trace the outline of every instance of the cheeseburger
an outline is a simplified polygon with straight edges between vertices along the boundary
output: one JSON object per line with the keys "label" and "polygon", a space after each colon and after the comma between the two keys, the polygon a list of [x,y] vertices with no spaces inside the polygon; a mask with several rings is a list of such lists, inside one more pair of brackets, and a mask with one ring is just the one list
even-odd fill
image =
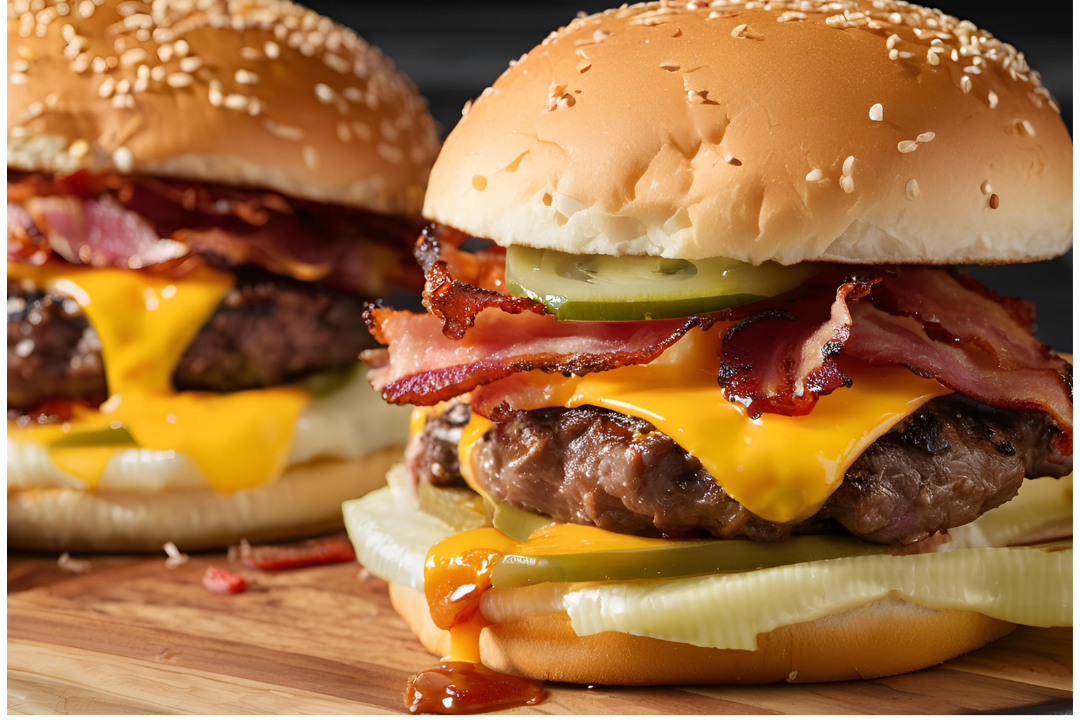
{"label": "cheeseburger", "polygon": [[[842,680],[892,675],[942,662],[1026,625],[1071,626],[1071,364],[1032,336],[1032,305],[988,290],[955,264],[1024,262],[1062,255],[1071,244],[1071,141],[1053,100],[1014,47],[957,18],[901,1],[648,3],[576,19],[517,61],[465,113],[435,162],[423,215],[435,222],[417,242],[427,315],[372,307],[367,324],[388,349],[369,351],[373,384],[390,403],[417,405],[404,465],[391,472],[391,487],[345,505],[359,560],[389,582],[393,604],[431,652],[536,679],[615,684]],[[495,243],[467,253],[468,235]]]}
{"label": "cheeseburger", "polygon": [[[1032,335],[1033,307],[982,286],[956,264],[1020,263],[1059,256],[1071,245],[1071,140],[1055,103],[1017,49],[954,17],[900,1],[647,3],[575,19],[516,62],[468,109],[435,162],[423,212],[432,225],[415,247],[426,276],[424,315],[372,306],[366,319],[384,349],[369,352],[372,382],[388,402],[416,404],[404,467],[391,472],[391,487],[345,506],[359,560],[390,583],[392,603],[431,652],[536,679],[605,684],[815,682],[893,675],[939,663],[1002,637],[1017,625],[1072,625],[1071,513],[1072,425],[1071,364]],[[493,242],[469,253],[468,236]]]}
{"label": "cheeseburger", "polygon": [[363,303],[395,289],[421,286],[407,250],[420,229],[420,204],[437,144],[434,124],[414,86],[353,32],[297,4],[268,0],[247,3],[8,0],[8,540],[12,547],[46,550],[150,550],[170,540],[185,549],[314,532],[340,525],[340,503],[378,485],[406,437],[407,411],[383,404],[358,371],[358,353],[376,344],[362,324]]}

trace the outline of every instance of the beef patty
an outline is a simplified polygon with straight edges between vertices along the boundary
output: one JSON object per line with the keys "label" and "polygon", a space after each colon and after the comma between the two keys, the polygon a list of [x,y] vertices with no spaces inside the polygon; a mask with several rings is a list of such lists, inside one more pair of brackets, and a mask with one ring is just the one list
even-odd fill
{"label": "beef patty", "polygon": [[[542,513],[557,520],[595,526],[619,533],[648,536],[688,537],[705,535],[771,540],[795,534],[845,532],[871,542],[909,545],[940,531],[963,525],[1014,497],[1024,477],[1061,476],[1071,472],[1072,458],[1057,453],[1051,440],[1054,431],[1048,417],[1041,413],[993,409],[956,394],[934,399],[872,444],[848,470],[840,487],[814,516],[807,521],[779,524],[755,516],[727,494],[696,458],[646,421],[592,406],[570,409],[556,408],[506,413],[473,449],[474,478],[496,497],[515,506]],[[408,455],[410,470],[422,480],[444,483],[459,472],[455,443],[469,415],[451,407],[415,437]]]}
{"label": "beef patty", "polygon": [[[308,283],[255,271],[243,273],[188,348],[173,375],[177,389],[228,392],[276,385],[314,372],[345,367],[357,361],[358,352],[376,345],[363,324],[363,301],[355,296]],[[28,410],[47,400],[60,398],[103,399],[108,395],[99,339],[75,301],[8,283],[8,408]]]}

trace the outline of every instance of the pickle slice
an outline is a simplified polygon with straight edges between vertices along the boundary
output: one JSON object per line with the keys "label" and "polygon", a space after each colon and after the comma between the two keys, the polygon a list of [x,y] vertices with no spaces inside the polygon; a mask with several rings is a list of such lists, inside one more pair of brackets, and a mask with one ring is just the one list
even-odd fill
{"label": "pickle slice", "polygon": [[419,482],[418,494],[420,510],[439,519],[456,530],[461,531],[483,526],[488,519],[483,498],[470,489],[458,487],[436,487],[427,482]]}
{"label": "pickle slice", "polygon": [[121,426],[117,428],[106,428],[98,430],[72,433],[50,443],[49,448],[65,448],[136,445],[135,441],[126,427]]}
{"label": "pickle slice", "polygon": [[727,258],[710,258],[692,261],[657,257],[581,255],[511,245],[507,250],[506,281],[510,293],[543,302],[559,320],[622,321],[680,317],[719,310],[785,292],[803,283],[817,271],[812,263],[785,266],[770,262],[754,265]]}
{"label": "pickle slice", "polygon": [[491,518],[493,527],[518,542],[526,542],[534,532],[555,523],[552,518],[515,507],[509,504],[495,499],[485,493],[484,498]]}
{"label": "pickle slice", "polygon": [[843,537],[803,536],[775,542],[756,542],[748,540],[716,540],[675,543],[661,547],[599,551],[583,548],[583,552],[552,555],[528,555],[506,554],[493,570],[492,582],[495,587],[520,587],[547,582],[624,581],[741,572],[836,558],[889,554],[892,548]]}

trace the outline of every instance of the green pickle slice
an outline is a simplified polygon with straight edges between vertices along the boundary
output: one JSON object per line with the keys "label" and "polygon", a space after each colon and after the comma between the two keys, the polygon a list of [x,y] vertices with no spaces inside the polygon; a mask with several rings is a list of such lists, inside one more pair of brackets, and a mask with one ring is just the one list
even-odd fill
{"label": "green pickle slice", "polygon": [[510,293],[543,302],[559,320],[624,321],[679,317],[714,311],[781,294],[798,286],[815,274],[815,265],[807,263],[785,266],[771,262],[755,265],[727,258],[710,258],[691,261],[658,257],[581,255],[511,245],[507,250],[506,281]]}
{"label": "green pickle slice", "polygon": [[492,582],[495,587],[520,587],[547,582],[624,581],[741,572],[836,558],[890,554],[893,548],[863,542],[852,538],[821,536],[804,536],[773,542],[756,542],[748,540],[713,540],[678,543],[656,548],[598,551],[585,549],[580,553],[541,555],[505,555],[493,569]]}

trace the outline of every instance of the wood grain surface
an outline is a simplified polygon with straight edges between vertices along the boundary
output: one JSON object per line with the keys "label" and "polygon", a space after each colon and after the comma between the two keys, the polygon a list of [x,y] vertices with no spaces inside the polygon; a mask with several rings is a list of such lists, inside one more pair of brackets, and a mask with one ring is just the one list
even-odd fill
{"label": "wood grain surface", "polygon": [[[250,570],[219,555],[196,556],[182,568],[166,570],[163,558],[95,557],[89,574],[73,575],[60,571],[54,558],[12,555],[8,559],[8,710],[12,713],[276,713],[375,714],[404,712],[403,692],[408,676],[434,663],[389,606],[385,584],[349,564],[271,574]],[[782,686],[644,688],[549,686],[550,696],[542,705],[511,712],[560,714],[867,713],[947,713],[1035,708],[1071,709],[1072,687],[1072,630],[1022,628],[986,648],[931,670],[874,681]],[[249,591],[237,596],[214,596],[202,588],[201,575],[210,563],[229,568],[248,578]]]}

